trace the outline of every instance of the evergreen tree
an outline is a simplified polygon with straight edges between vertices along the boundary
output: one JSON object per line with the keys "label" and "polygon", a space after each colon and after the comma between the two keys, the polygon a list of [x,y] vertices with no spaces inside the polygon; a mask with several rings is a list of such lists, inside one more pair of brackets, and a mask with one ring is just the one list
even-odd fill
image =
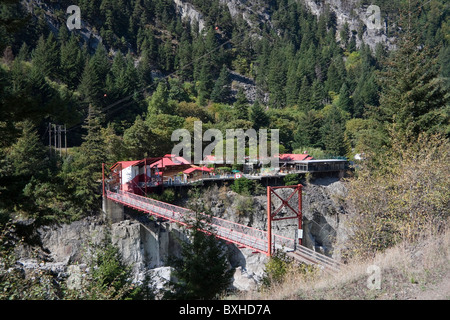
{"label": "evergreen tree", "polygon": [[337,106],[341,109],[351,114],[353,113],[352,102],[351,97],[350,99],[350,94],[348,86],[346,82],[344,82],[341,87],[339,93],[339,98]]}
{"label": "evergreen tree", "polygon": [[42,170],[46,155],[43,144],[42,144],[35,128],[32,122],[27,120],[18,125],[23,129],[20,136],[10,149],[7,157],[12,167],[14,176],[28,177],[25,179],[29,179],[34,175]]}
{"label": "evergreen tree", "polygon": [[100,102],[101,96],[102,85],[100,80],[94,68],[93,64],[87,58],[85,64],[78,89],[84,101],[89,104],[98,103]]}
{"label": "evergreen tree", "polygon": [[227,256],[214,235],[214,231],[208,227],[208,216],[203,212],[207,212],[197,191],[197,195],[193,197],[195,202],[190,204],[190,208],[193,212],[192,218],[186,222],[188,226],[188,242],[182,242],[182,258],[171,258],[174,269],[174,275],[179,280],[175,283],[171,283],[169,291],[166,292],[165,298],[174,299],[203,299],[210,300],[215,298],[226,290],[230,283],[234,270],[228,268]]}
{"label": "evergreen tree", "polygon": [[254,130],[258,130],[261,128],[266,128],[269,124],[269,118],[265,112],[263,106],[259,103],[258,99],[251,107],[250,110],[249,120],[252,121]]}
{"label": "evergreen tree", "polygon": [[295,59],[293,59],[288,70],[287,75],[286,90],[286,106],[293,106],[297,104],[300,87],[300,82],[301,80],[299,79],[297,71],[298,63]]}
{"label": "evergreen tree", "polygon": [[191,63],[193,58],[192,45],[190,36],[188,31],[184,31],[181,38],[179,47],[177,51],[177,59],[178,63],[177,67],[178,71],[178,74],[183,81],[193,81],[192,73],[193,75],[193,67]]}
{"label": "evergreen tree", "polygon": [[285,97],[286,75],[284,56],[283,50],[279,49],[273,51],[270,58],[268,76],[267,74],[269,89],[270,97],[269,104],[274,108],[281,108],[285,107],[286,103]]}
{"label": "evergreen tree", "polygon": [[82,52],[78,44],[78,39],[72,34],[68,40],[61,45],[60,62],[60,72],[61,70],[60,78],[63,82],[67,84],[70,89],[74,90],[78,86],[83,69],[83,57]]}
{"label": "evergreen tree", "polygon": [[450,95],[446,90],[442,78],[439,78],[439,72],[436,54],[432,49],[426,46],[418,49],[419,44],[414,34],[408,32],[391,59],[387,63],[385,69],[381,74],[381,87],[380,106],[371,115],[381,123],[380,129],[385,130],[393,128],[405,137],[413,138],[418,136],[420,132],[445,132],[449,126],[449,116],[444,113],[450,99]]}
{"label": "evergreen tree", "polygon": [[235,101],[234,106],[234,111],[236,119],[248,120],[249,118],[249,110],[248,101],[245,95],[245,93],[242,87],[241,86],[238,90],[236,103]]}
{"label": "evergreen tree", "polygon": [[293,149],[304,147],[322,148],[321,132],[320,130],[322,125],[323,119],[319,112],[313,109],[308,111],[301,115],[299,119],[297,128],[294,133],[294,138]]}
{"label": "evergreen tree", "polygon": [[310,102],[311,94],[311,89],[308,80],[306,76],[304,76],[302,80],[301,85],[299,92],[298,102],[297,102],[299,110],[306,112],[310,110],[312,107]]}
{"label": "evergreen tree", "polygon": [[169,103],[168,96],[169,98],[168,90],[166,82],[163,80],[158,83],[158,85],[156,90],[153,94],[149,103],[148,108],[148,116],[164,113],[162,114],[171,114],[173,111]]}
{"label": "evergreen tree", "polygon": [[349,52],[353,52],[357,50],[356,41],[356,37],[354,33],[354,31],[352,31],[352,34],[347,48]]}
{"label": "evergreen tree", "polygon": [[346,47],[347,49],[348,40],[350,33],[348,22],[345,22],[340,32],[340,39],[341,43],[345,49]]}
{"label": "evergreen tree", "polygon": [[215,83],[214,88],[211,94],[211,101],[216,102],[228,102],[231,92],[228,70],[226,66],[227,65],[223,65],[219,76]]}
{"label": "evergreen tree", "polygon": [[102,119],[102,115],[98,108],[89,105],[88,115],[84,123],[83,128],[88,132],[83,137],[83,142],[79,149],[72,164],[73,170],[68,177],[69,186],[73,190],[74,202],[82,209],[84,214],[88,213],[100,207],[100,188],[102,169],[102,163],[107,160],[105,144],[103,140],[101,123]]}
{"label": "evergreen tree", "polygon": [[345,141],[345,121],[339,108],[333,104],[326,114],[324,118],[323,126],[321,128],[321,139],[324,147],[326,151],[330,154],[334,156],[345,156],[348,152]]}
{"label": "evergreen tree", "polygon": [[327,93],[332,92],[338,93],[341,88],[343,82],[336,65],[335,60],[334,62],[333,60],[328,69],[327,74],[327,78],[325,86],[326,89],[325,89]]}
{"label": "evergreen tree", "polygon": [[106,77],[111,67],[107,56],[107,52],[106,49],[102,43],[99,43],[94,54],[90,60],[91,66],[92,64],[93,72],[97,75],[95,76],[99,79],[101,88],[103,88],[105,84]]}
{"label": "evergreen tree", "polygon": [[319,109],[323,106],[326,95],[322,82],[321,82],[317,79],[315,79],[312,84],[311,91],[310,106],[315,109]]}
{"label": "evergreen tree", "polygon": [[58,76],[59,60],[59,48],[57,47],[57,43],[52,33],[51,32],[45,41],[43,36],[40,37],[36,47],[32,53],[33,65],[45,76],[56,77]]}

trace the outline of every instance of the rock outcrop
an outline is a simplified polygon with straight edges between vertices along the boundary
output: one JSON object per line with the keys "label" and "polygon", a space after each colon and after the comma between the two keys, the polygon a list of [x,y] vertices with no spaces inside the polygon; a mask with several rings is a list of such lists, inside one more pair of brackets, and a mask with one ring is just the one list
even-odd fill
{"label": "rock outcrop", "polygon": [[[172,269],[168,264],[169,255],[180,255],[181,249],[178,239],[186,239],[185,233],[174,224],[151,220],[146,215],[131,213],[125,216],[125,220],[113,223],[102,214],[68,224],[40,227],[35,231],[42,251],[39,258],[32,254],[32,250],[21,249],[18,266],[24,270],[42,270],[49,271],[59,278],[65,279],[69,288],[76,288],[80,286],[82,277],[89,272],[89,261],[94,248],[99,246],[108,238],[119,250],[125,264],[132,266],[134,281],[140,282],[150,275],[153,288],[160,291],[171,278]],[[346,212],[342,202],[345,196],[345,186],[339,179],[321,179],[306,185],[303,190],[303,215],[304,245],[328,255],[334,255],[334,245],[336,237],[345,233],[339,224],[340,216]],[[266,195],[252,196],[242,196],[228,189],[215,187],[204,189],[204,198],[213,215],[263,230],[267,229]],[[240,248],[233,244],[224,244],[229,253],[229,266],[235,270],[232,288],[239,290],[253,290],[258,286],[264,276],[265,265],[268,260],[266,255],[254,252],[250,249]],[[276,221],[273,225],[273,232],[293,239],[297,228],[297,219]],[[291,189],[278,189],[277,193],[285,198],[290,194]],[[274,197],[273,202],[274,208],[278,207],[282,202]],[[279,212],[280,217],[291,213],[284,209]],[[298,199],[294,197],[290,200],[292,205],[296,204]]]}

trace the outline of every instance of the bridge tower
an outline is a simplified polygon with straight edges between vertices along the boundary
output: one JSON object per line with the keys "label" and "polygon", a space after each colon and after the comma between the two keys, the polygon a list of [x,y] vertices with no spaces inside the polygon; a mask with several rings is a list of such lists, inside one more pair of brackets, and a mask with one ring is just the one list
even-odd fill
{"label": "bridge tower", "polygon": [[[302,227],[302,190],[303,186],[300,184],[296,185],[288,186],[267,187],[267,232],[268,242],[267,255],[271,256],[273,252],[272,229],[272,223],[273,221],[289,219],[298,219],[298,227],[296,231],[296,239],[298,239],[298,245],[302,245],[303,232]],[[293,189],[292,193],[286,198],[284,198],[277,193],[276,190],[281,189],[288,189],[286,188]],[[272,195],[274,195],[281,200],[281,205],[276,209],[272,211]],[[291,212],[292,210],[291,215],[281,217],[276,215],[284,208],[288,208]],[[297,199],[298,199],[296,204],[290,203],[291,199],[297,194]],[[296,250],[296,242],[294,239],[294,250]]]}
{"label": "bridge tower", "polygon": [[122,204],[115,202],[111,200],[106,196],[105,167],[105,163],[102,163],[102,208],[103,212],[107,215],[108,219],[113,223],[119,222],[124,220],[124,207]]}

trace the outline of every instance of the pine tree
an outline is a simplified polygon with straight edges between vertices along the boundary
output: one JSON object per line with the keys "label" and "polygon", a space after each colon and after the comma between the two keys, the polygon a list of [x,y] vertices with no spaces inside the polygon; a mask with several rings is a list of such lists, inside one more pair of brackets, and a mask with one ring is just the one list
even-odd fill
{"label": "pine tree", "polygon": [[325,86],[326,89],[325,89],[327,93],[332,92],[338,93],[341,87],[343,82],[338,70],[335,62],[333,61],[328,69],[327,74],[327,78]]}
{"label": "pine tree", "polygon": [[270,98],[269,102],[271,107],[276,108],[281,108],[285,107],[286,103],[285,95],[286,77],[286,71],[284,57],[284,53],[281,49],[277,49],[272,52],[269,63],[269,70],[267,75],[269,88]]}
{"label": "pine tree", "polygon": [[143,54],[137,68],[137,71],[140,87],[148,87],[153,83],[152,72],[151,63],[149,58],[147,54]]}
{"label": "pine tree", "polygon": [[334,156],[345,156],[348,150],[346,146],[344,133],[345,131],[345,121],[339,108],[333,104],[330,109],[327,113],[324,118],[323,126],[321,128],[321,139],[324,147],[326,151],[330,154]]}
{"label": "pine tree", "polygon": [[311,89],[308,80],[306,76],[304,76],[302,80],[299,92],[298,102],[297,102],[299,110],[306,112],[310,110],[312,107],[310,102],[311,94]]}
{"label": "pine tree", "polygon": [[[170,284],[170,291],[166,292],[165,298],[172,299],[214,299],[228,288],[234,269],[229,269],[226,254],[215,237],[214,232],[208,225],[208,218],[203,202],[199,200],[201,196],[197,191],[194,197],[196,203],[191,203],[189,206],[194,213],[188,222],[186,220],[189,240],[182,243],[182,258],[171,258],[174,269],[174,274],[178,281]],[[203,232],[202,230],[209,231],[208,233]]]}
{"label": "pine tree", "polygon": [[269,118],[265,112],[264,108],[263,107],[257,99],[254,104],[251,106],[250,111],[249,120],[253,122],[253,127],[255,130],[259,130],[261,128],[266,128],[269,124]]}
{"label": "pine tree", "polygon": [[380,82],[381,86],[380,107],[375,109],[372,116],[382,124],[384,130],[391,128],[401,132],[404,137],[415,138],[422,132],[445,132],[449,126],[449,116],[443,112],[450,100],[450,94],[446,91],[443,79],[439,78],[439,72],[436,54],[432,49],[426,46],[420,49],[417,37],[411,33],[407,33],[392,58],[387,63],[385,70],[381,74]]}
{"label": "pine tree", "polygon": [[193,56],[191,39],[188,31],[184,31],[181,38],[179,47],[177,51],[177,59],[178,63],[177,67],[178,71],[178,74],[183,81],[192,81],[193,79],[192,75],[193,71],[193,67],[191,63],[193,59],[192,58]]}
{"label": "pine tree", "polygon": [[297,104],[301,81],[298,76],[297,70],[298,66],[298,62],[294,59],[293,59],[290,64],[287,74],[286,91],[286,106],[293,106]]}
{"label": "pine tree", "polygon": [[83,128],[87,133],[83,137],[83,141],[76,155],[72,165],[74,170],[69,175],[69,185],[73,190],[74,200],[84,212],[84,214],[88,213],[99,208],[100,188],[102,169],[102,163],[106,161],[107,157],[106,152],[106,147],[102,135],[102,129],[101,122],[103,117],[99,109],[90,105],[88,111],[88,115],[84,123]]}
{"label": "pine tree", "polygon": [[44,37],[42,35],[39,39],[37,45],[32,54],[33,64],[44,76],[56,77],[58,76],[59,60],[59,48],[57,47],[57,43],[52,33],[51,32],[45,41]]}
{"label": "pine tree", "polygon": [[226,102],[229,100],[231,91],[228,70],[226,66],[227,65],[223,65],[219,76],[215,83],[213,90],[211,94],[211,101],[216,102]]}
{"label": "pine tree", "polygon": [[344,82],[341,87],[339,93],[339,98],[337,106],[341,109],[351,114],[353,113],[352,100],[350,97],[350,93],[349,88],[346,82]]}
{"label": "pine tree", "polygon": [[92,65],[93,70],[100,82],[101,88],[103,88],[105,83],[106,77],[111,67],[107,56],[107,52],[106,49],[102,43],[99,43],[94,54],[90,60],[90,62]]}
{"label": "pine tree", "polygon": [[234,111],[236,119],[248,120],[249,118],[249,110],[248,101],[245,95],[245,93],[242,87],[241,86],[238,90],[236,103],[235,101],[234,106]]}
{"label": "pine tree", "polygon": [[20,179],[29,179],[34,175],[43,170],[43,166],[45,161],[46,155],[43,144],[42,144],[35,128],[32,122],[27,120],[19,124],[22,129],[20,136],[8,151],[7,158],[12,167],[13,175],[19,177],[23,177]]}
{"label": "pine tree", "polygon": [[350,33],[348,22],[345,22],[340,32],[340,38],[341,44],[342,44],[344,48],[346,48],[348,43],[348,40]]}
{"label": "pine tree", "polygon": [[102,86],[101,82],[94,68],[93,63],[90,62],[90,60],[86,60],[85,64],[78,89],[84,101],[89,104],[97,103],[100,101]]}
{"label": "pine tree", "polygon": [[319,109],[323,106],[326,95],[323,85],[318,79],[315,79],[312,84],[311,91],[310,106],[315,109]]}
{"label": "pine tree", "polygon": [[196,86],[198,98],[198,102],[200,106],[205,106],[210,95],[211,84],[212,76],[210,72],[210,68],[207,63],[205,59],[204,61],[201,65],[201,69]]}
{"label": "pine tree", "polygon": [[61,69],[60,77],[63,82],[67,84],[70,89],[74,90],[78,86],[83,69],[83,57],[82,52],[78,44],[77,38],[72,34],[68,40],[61,45],[60,62],[60,71]]}

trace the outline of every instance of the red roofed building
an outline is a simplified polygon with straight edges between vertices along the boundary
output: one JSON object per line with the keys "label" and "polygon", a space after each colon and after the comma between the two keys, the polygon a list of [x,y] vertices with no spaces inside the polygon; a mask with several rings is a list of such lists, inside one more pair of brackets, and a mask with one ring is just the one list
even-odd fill
{"label": "red roofed building", "polygon": [[302,171],[302,167],[301,165],[303,161],[313,160],[314,158],[309,155],[310,154],[304,153],[302,154],[280,154],[279,157],[279,162],[280,172],[283,173],[288,173],[293,172]]}
{"label": "red roofed building", "polygon": [[280,160],[280,162],[286,163],[291,162],[309,160],[313,160],[313,157],[309,156],[309,155],[305,153],[303,154],[280,154],[279,158]]}
{"label": "red roofed building", "polygon": [[152,164],[150,168],[157,168],[157,170],[163,173],[163,179],[164,183],[172,184],[175,183],[182,183],[183,175],[183,171],[191,167],[191,163],[182,157],[171,154],[166,154],[158,161]]}
{"label": "red roofed building", "polygon": [[184,180],[187,182],[204,178],[209,177],[209,175],[213,170],[204,166],[202,167],[192,167],[187,169],[183,171],[184,176]]}
{"label": "red roofed building", "polygon": [[111,176],[109,183],[111,188],[130,192],[138,194],[146,194],[149,187],[156,187],[162,185],[162,176],[157,167],[152,167],[153,163],[160,161],[161,157],[157,158],[146,158],[141,160],[127,161],[121,161],[116,163],[110,168]]}

